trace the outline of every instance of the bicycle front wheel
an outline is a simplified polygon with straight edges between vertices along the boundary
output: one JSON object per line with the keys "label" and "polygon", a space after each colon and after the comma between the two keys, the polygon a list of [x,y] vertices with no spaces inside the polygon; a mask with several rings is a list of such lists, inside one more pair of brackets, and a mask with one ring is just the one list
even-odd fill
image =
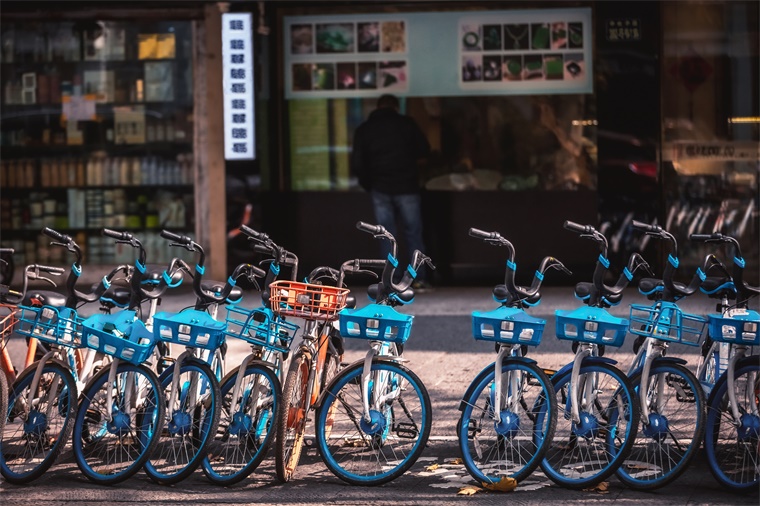
{"label": "bicycle front wheel", "polygon": [[2,370],[0,370],[0,415],[2,415],[2,418],[0,418],[0,442],[2,438],[8,413],[8,389],[9,391],[8,379],[5,372]]}
{"label": "bicycle front wheel", "polygon": [[[727,374],[723,374],[716,384],[709,398],[706,419],[705,446],[710,471],[719,483],[732,491],[741,492],[757,491],[760,473],[760,356],[754,356],[749,360],[745,361],[735,370],[733,384],[729,384]],[[733,407],[729,396],[731,387],[736,405]],[[734,418],[734,407],[740,418]]]}
{"label": "bicycle front wheel", "polygon": [[[479,375],[474,381],[471,394],[462,400],[462,413],[458,427],[459,446],[465,467],[477,481],[494,483],[505,477],[515,478],[518,482],[528,477],[540,463],[552,439],[556,424],[557,409],[554,389],[545,373],[536,364],[519,361],[505,361],[500,377],[496,379],[494,367],[485,375]],[[496,400],[496,380],[501,382],[500,399]],[[500,408],[496,418],[496,406]]]}
{"label": "bicycle front wheel", "polygon": [[[159,379],[166,404],[166,412],[159,429],[160,435],[157,445],[150,458],[145,464],[145,470],[149,477],[157,483],[166,484],[178,483],[192,474],[202,462],[207,447],[216,432],[220,415],[220,395],[219,385],[211,369],[205,364],[195,360],[184,360],[179,369],[175,363],[162,374]],[[171,398],[172,378],[174,374],[179,374],[178,390],[175,394],[173,404],[168,405]]]}
{"label": "bicycle front wheel", "polygon": [[635,393],[630,381],[622,371],[607,363],[596,362],[582,365],[578,379],[578,407],[579,421],[573,421],[571,402],[571,369],[552,378],[556,394],[558,413],[555,435],[540,467],[552,481],[566,488],[581,489],[595,486],[614,473],[627,456],[636,436],[639,417],[639,406],[635,398]]}
{"label": "bicycle front wheel", "polygon": [[[221,386],[221,416],[216,436],[209,446],[202,464],[203,471],[212,482],[223,485],[229,485],[239,482],[252,473],[265,457],[274,433],[274,417],[281,398],[281,387],[275,373],[268,367],[257,364],[247,365],[245,371],[238,368],[230,372],[223,380]],[[242,374],[238,395],[233,399],[235,383]]]}
{"label": "bicycle front wheel", "polygon": [[365,413],[362,379],[364,364],[358,363],[343,370],[326,393],[317,413],[316,422],[316,436],[322,458],[329,469],[341,479],[351,484],[362,485],[379,485],[390,481],[400,476],[414,464],[425,447],[431,428],[431,405],[427,390],[417,376],[409,369],[399,364],[375,359],[372,363],[366,385],[370,411]]}
{"label": "bicycle front wheel", "polygon": [[[703,390],[696,377],[687,369],[679,364],[655,362],[651,368],[646,393],[647,407],[649,411],[648,420],[639,419],[638,433],[629,455],[617,471],[618,478],[632,488],[643,490],[649,490],[661,487],[673,481],[685,471],[700,447],[704,431],[704,418],[705,400]],[[641,375],[631,379],[640,401]]]}
{"label": "bicycle front wheel", "polygon": [[51,467],[65,446],[73,428],[77,405],[77,389],[74,377],[68,369],[55,362],[48,362],[43,366],[37,389],[30,406],[29,397],[36,368],[36,363],[21,374],[14,384],[8,400],[7,417],[1,444],[0,471],[8,482],[18,484],[28,483],[38,478]]}
{"label": "bicycle front wheel", "polygon": [[123,481],[137,473],[145,463],[158,441],[158,428],[163,423],[164,406],[157,376],[146,367],[123,362],[118,365],[113,383],[109,382],[110,367],[102,370],[90,381],[81,400],[74,428],[73,441],[74,455],[79,468],[88,479],[101,484],[113,484]]}
{"label": "bicycle front wheel", "polygon": [[307,397],[307,391],[312,359],[310,354],[300,350],[293,358],[283,388],[283,400],[277,411],[277,438],[275,459],[277,476],[280,481],[287,482],[292,478],[299,461],[303,445],[305,429],[310,406]]}

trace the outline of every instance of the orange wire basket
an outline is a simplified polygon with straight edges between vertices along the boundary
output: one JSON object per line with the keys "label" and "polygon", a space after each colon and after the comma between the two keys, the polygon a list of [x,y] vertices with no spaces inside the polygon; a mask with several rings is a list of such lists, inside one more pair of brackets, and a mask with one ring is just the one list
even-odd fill
{"label": "orange wire basket", "polygon": [[4,339],[12,333],[14,328],[18,321],[17,313],[20,311],[16,305],[4,304],[0,304],[0,338]]}
{"label": "orange wire basket", "polygon": [[272,311],[282,316],[290,316],[310,320],[334,320],[338,318],[338,312],[345,308],[349,289],[284,280],[272,282],[270,288],[270,303]]}

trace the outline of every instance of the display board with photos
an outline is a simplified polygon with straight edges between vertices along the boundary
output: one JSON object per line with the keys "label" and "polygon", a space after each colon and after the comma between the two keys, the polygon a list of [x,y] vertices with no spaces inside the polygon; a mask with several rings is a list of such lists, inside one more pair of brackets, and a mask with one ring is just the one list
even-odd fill
{"label": "display board with photos", "polygon": [[590,44],[590,17],[585,9],[556,11],[536,11],[531,15],[513,16],[504,14],[481,19],[462,19],[459,24],[458,41],[460,62],[459,83],[461,88],[472,90],[522,88],[536,86],[539,82],[544,89],[555,90],[589,80]]}
{"label": "display board with photos", "polygon": [[312,98],[364,96],[374,95],[380,92],[404,92],[408,90],[409,65],[407,56],[407,22],[403,19],[380,19],[369,16],[344,17],[337,21],[318,20],[310,21],[307,16],[286,21],[285,31],[286,75],[286,92],[289,98]]}

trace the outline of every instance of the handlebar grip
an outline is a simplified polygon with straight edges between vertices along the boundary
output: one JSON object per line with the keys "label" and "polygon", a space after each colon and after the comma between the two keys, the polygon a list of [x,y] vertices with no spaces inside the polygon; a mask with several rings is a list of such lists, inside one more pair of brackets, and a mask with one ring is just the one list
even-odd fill
{"label": "handlebar grip", "polygon": [[573,222],[569,220],[566,220],[563,225],[565,229],[578,233],[590,233],[591,229],[594,228],[587,225],[581,225],[577,223]]}
{"label": "handlebar grip", "polygon": [[368,266],[380,267],[384,267],[386,262],[386,260],[374,259],[358,259],[358,262],[360,265],[370,267]]}
{"label": "handlebar grip", "polygon": [[254,252],[270,255],[274,254],[273,253],[273,249],[262,244],[255,244],[253,248]]}
{"label": "handlebar grip", "polygon": [[250,267],[252,272],[255,277],[263,278],[267,275],[266,271],[258,267],[251,265]]}
{"label": "handlebar grip", "polygon": [[65,269],[58,267],[49,266],[36,264],[36,268],[41,271],[52,274],[53,275],[62,275],[65,271]]}
{"label": "handlebar grip", "polygon": [[0,248],[0,254],[14,254],[15,252],[16,251],[12,248]]}
{"label": "handlebar grip", "polygon": [[104,228],[101,233],[105,236],[113,238],[117,240],[129,240],[129,234],[125,232],[114,231],[110,229]]}
{"label": "handlebar grip", "polygon": [[161,237],[177,242],[184,242],[183,239],[185,239],[181,236],[172,232],[166,230],[162,230],[160,233]]}
{"label": "handlebar grip", "polygon": [[691,240],[700,241],[721,240],[724,239],[723,234],[717,233],[711,234],[691,234],[690,237]]}
{"label": "handlebar grip", "polygon": [[357,229],[373,234],[380,234],[385,231],[384,227],[380,225],[374,225],[359,221],[356,225]]}
{"label": "handlebar grip", "polygon": [[241,225],[240,227],[240,231],[246,235],[253,238],[258,239],[263,239],[265,236],[265,234],[259,232],[251,228],[246,225]]}
{"label": "handlebar grip", "polygon": [[66,242],[66,236],[50,228],[46,227],[42,230],[43,234],[59,242]]}
{"label": "handlebar grip", "polygon": [[649,224],[635,220],[632,220],[631,225],[635,229],[647,232],[653,232],[655,231],[655,227]]}
{"label": "handlebar grip", "polygon": [[469,235],[473,237],[484,239],[494,239],[497,234],[494,232],[486,232],[476,228],[469,228]]}

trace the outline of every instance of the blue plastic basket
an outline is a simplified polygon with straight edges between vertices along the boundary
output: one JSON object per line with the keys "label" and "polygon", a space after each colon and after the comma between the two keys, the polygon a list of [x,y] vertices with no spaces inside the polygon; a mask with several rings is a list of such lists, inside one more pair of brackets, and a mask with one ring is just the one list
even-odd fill
{"label": "blue plastic basket", "polygon": [[699,346],[708,319],[696,315],[685,313],[674,303],[665,301],[650,306],[631,304],[630,313],[629,332],[636,335],[694,346]]}
{"label": "blue plastic basket", "polygon": [[514,344],[522,344],[536,346],[540,343],[546,321],[529,315],[521,309],[502,306],[494,310],[487,312],[476,311],[472,313],[472,330],[474,339]]}
{"label": "blue plastic basket", "polygon": [[569,340],[618,347],[623,344],[628,328],[628,320],[612,316],[604,308],[590,307],[585,306],[574,310],[555,310],[556,320],[556,334],[559,339]]}
{"label": "blue plastic basket", "polygon": [[708,314],[709,326],[709,334],[711,338],[716,341],[726,342],[736,344],[753,345],[760,345],[760,314],[756,311],[744,309],[745,310],[733,310],[730,315]]}
{"label": "blue plastic basket", "polygon": [[21,312],[17,329],[19,334],[42,341],[67,347],[78,348],[82,347],[81,335],[83,319],[79,317],[76,310],[71,308],[58,308],[46,305],[40,307],[20,306]]}
{"label": "blue plastic basket", "polygon": [[271,309],[262,307],[254,309],[248,309],[232,306],[227,306],[227,314],[226,319],[227,327],[224,334],[232,337],[243,340],[253,345],[261,346],[284,353],[288,351],[299,326],[286,321],[279,316],[273,313]]}
{"label": "blue plastic basket", "polygon": [[343,337],[393,342],[399,344],[405,343],[410,334],[413,316],[399,313],[389,306],[377,304],[370,304],[360,309],[344,309],[339,314],[340,332]]}
{"label": "blue plastic basket", "polygon": [[114,314],[98,314],[85,319],[82,324],[83,330],[83,341],[85,346],[134,364],[140,364],[144,362],[151,356],[157,342],[152,332],[147,329],[141,320],[137,320],[134,310],[125,310]]}
{"label": "blue plastic basket", "polygon": [[209,314],[202,311],[192,309],[177,313],[159,312],[153,317],[153,332],[155,337],[164,341],[193,348],[200,348],[214,350],[223,344],[225,337],[226,322],[214,320]]}

